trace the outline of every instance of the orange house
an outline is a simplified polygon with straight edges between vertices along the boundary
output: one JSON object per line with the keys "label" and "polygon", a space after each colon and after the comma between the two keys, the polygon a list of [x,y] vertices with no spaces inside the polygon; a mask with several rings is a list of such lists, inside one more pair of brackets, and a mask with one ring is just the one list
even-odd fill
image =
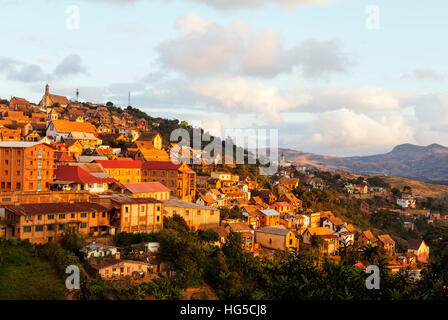
{"label": "orange house", "polygon": [[262,210],[258,211],[258,214],[260,223],[260,227],[271,226],[276,226],[280,225],[280,213],[275,210],[271,209],[267,209],[269,210]]}

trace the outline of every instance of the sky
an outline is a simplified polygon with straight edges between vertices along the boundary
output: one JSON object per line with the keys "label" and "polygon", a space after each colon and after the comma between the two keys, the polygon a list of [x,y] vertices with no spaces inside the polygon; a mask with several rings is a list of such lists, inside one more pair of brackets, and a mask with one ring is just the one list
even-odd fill
{"label": "sky", "polygon": [[220,135],[227,129],[278,129],[279,147],[338,156],[366,155],[387,152],[396,145],[404,143],[427,145],[434,143],[448,145],[448,115],[447,68],[448,44],[446,40],[448,3],[444,0],[411,1],[406,0],[105,0],[0,0],[2,15],[0,22],[0,98],[16,96],[38,103],[48,82],[51,92],[73,98],[78,87],[81,101],[103,103],[109,101],[125,107],[131,91],[131,104],[152,116],[183,120]]}

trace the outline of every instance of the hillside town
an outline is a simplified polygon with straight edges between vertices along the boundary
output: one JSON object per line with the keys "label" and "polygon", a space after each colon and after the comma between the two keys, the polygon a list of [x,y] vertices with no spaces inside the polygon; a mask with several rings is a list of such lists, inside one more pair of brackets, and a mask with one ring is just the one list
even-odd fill
{"label": "hillside town", "polygon": [[[100,105],[70,101],[66,97],[53,94],[47,84],[40,102],[36,105],[20,97],[0,100],[0,237],[37,244],[57,242],[72,234],[83,239],[83,247],[79,250],[85,258],[84,265],[90,276],[112,281],[132,279],[132,283],[150,282],[161,275],[168,276],[175,274],[175,268],[159,254],[165,249],[159,242],[144,241],[124,246],[116,240],[127,234],[155,234],[164,229],[166,220],[181,219],[194,232],[211,234],[210,242],[221,249],[232,234],[239,234],[243,251],[261,259],[275,261],[279,253],[297,252],[303,254],[311,251],[318,256],[318,264],[328,259],[338,264],[347,254],[354,254],[353,266],[362,269],[367,267],[366,256],[372,252],[386,257],[387,267],[392,273],[408,272],[417,278],[431,259],[430,248],[423,238],[410,238],[417,223],[444,225],[448,216],[427,208],[425,198],[413,193],[410,187],[400,190],[381,184],[381,179],[330,173],[292,164],[280,157],[278,174],[270,177],[259,176],[245,166],[223,164],[219,154],[211,164],[173,164],[169,153],[180,148],[167,140],[159,123],[139,114],[132,108],[122,110],[111,103]],[[369,228],[330,206],[329,199],[314,204],[310,200],[310,194],[320,195],[335,189],[341,197],[356,204],[355,212],[365,218],[395,213],[401,218],[399,228],[410,233],[405,237],[385,232],[379,228]]]}

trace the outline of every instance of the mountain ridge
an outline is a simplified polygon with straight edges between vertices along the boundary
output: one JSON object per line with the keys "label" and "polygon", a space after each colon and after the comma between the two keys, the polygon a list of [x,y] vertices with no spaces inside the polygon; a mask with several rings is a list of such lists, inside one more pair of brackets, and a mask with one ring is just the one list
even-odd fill
{"label": "mountain ridge", "polygon": [[403,144],[395,146],[391,151],[386,153],[366,156],[360,156],[342,157],[322,155],[287,149],[280,149],[284,155],[285,159],[299,165],[306,165],[328,170],[335,170],[344,171],[357,174],[381,176],[395,176],[414,179],[427,182],[436,181],[443,182],[448,181],[448,147],[435,143],[427,146],[421,146],[413,144]]}

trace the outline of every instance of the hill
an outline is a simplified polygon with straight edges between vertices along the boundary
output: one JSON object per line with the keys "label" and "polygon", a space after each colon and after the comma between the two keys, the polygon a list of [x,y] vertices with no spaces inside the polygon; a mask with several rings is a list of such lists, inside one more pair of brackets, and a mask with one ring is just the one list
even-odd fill
{"label": "hill", "polygon": [[448,195],[448,186],[444,185],[432,184],[405,178],[395,177],[390,176],[388,177],[380,177],[386,182],[390,184],[392,188],[395,187],[400,190],[402,190],[404,186],[410,186],[414,192],[422,196],[427,197],[440,198]]}
{"label": "hill", "polygon": [[311,166],[326,170],[341,171],[365,175],[378,176],[395,176],[409,178],[427,182],[444,183],[448,182],[448,148],[438,144],[434,144],[427,146],[420,146],[409,144],[404,144],[395,147],[391,152],[383,154],[368,156],[344,157],[337,157],[321,155],[286,149],[279,150],[284,153],[285,159],[294,163]]}

